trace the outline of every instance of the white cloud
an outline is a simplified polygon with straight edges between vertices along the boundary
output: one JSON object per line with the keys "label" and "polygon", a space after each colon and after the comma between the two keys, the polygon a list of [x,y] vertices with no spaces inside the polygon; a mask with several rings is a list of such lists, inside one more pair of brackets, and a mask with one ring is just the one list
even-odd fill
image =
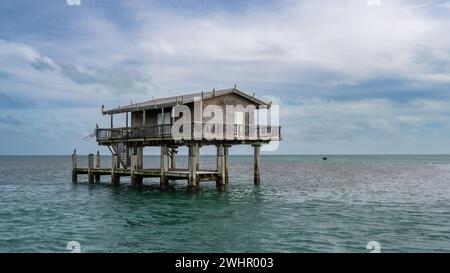
{"label": "white cloud", "polygon": [[[430,99],[417,99],[407,102],[400,103],[382,99],[370,99],[346,101],[337,101],[318,98],[312,98],[301,101],[296,105],[282,103],[281,112],[281,124],[283,128],[283,134],[290,143],[297,143],[298,149],[305,153],[317,152],[327,148],[324,152],[331,153],[405,153],[426,151],[431,152],[441,153],[450,151],[444,144],[449,142],[450,128],[450,102]],[[413,142],[415,146],[411,146]]]}
{"label": "white cloud", "polygon": [[44,100],[58,100],[62,102],[85,102],[88,97],[92,103],[96,101],[98,105],[111,101],[110,94],[120,95],[133,94],[144,95],[153,89],[153,83],[150,75],[146,74],[134,69],[121,68],[117,67],[102,68],[68,64],[54,60],[42,54],[35,49],[25,44],[5,41],[0,39],[0,72],[4,75],[4,81],[0,89],[0,93],[12,96],[18,96],[27,97],[27,99]]}
{"label": "white cloud", "polygon": [[[71,25],[70,37],[52,37],[51,43],[38,35],[25,44],[0,40],[0,93],[55,104],[61,103],[86,104],[85,113],[99,113],[94,108],[104,103],[108,108],[120,104],[179,93],[231,86],[235,83],[281,105],[283,130],[287,140],[282,146],[286,152],[341,151],[338,147],[360,146],[350,151],[376,151],[381,147],[400,151],[408,145],[412,149],[426,143],[435,152],[445,141],[450,132],[448,120],[450,103],[446,100],[430,99],[417,99],[411,94],[405,102],[394,102],[380,95],[381,99],[358,99],[359,86],[365,82],[387,78],[403,80],[411,84],[424,84],[425,92],[432,91],[432,84],[439,84],[444,87],[450,83],[450,37],[447,33],[450,26],[449,16],[435,16],[432,5],[423,6],[421,1],[382,1],[380,5],[367,5],[367,1],[311,1],[280,1],[270,8],[253,6],[244,11],[215,10],[195,13],[185,13],[179,9],[162,8],[146,3],[142,7],[125,1],[121,15],[133,20],[129,25],[91,10]],[[92,127],[100,115],[88,116],[57,107],[61,112],[59,116],[81,130]],[[313,93],[320,88],[330,89],[330,97],[348,87],[350,101],[334,101]],[[46,117],[37,115],[35,123],[52,121]],[[283,94],[285,86],[293,86],[287,95]],[[448,8],[448,4],[438,2],[440,9]],[[3,111],[2,117],[12,116],[7,109]],[[77,119],[81,119],[86,123],[78,124]]]}
{"label": "white cloud", "polygon": [[[151,62],[151,67],[157,71],[163,85],[169,84],[164,80],[165,75],[173,76],[170,70],[175,62],[185,67],[175,69],[180,74],[186,73],[192,76],[203,77],[219,81],[219,77],[243,79],[247,80],[257,73],[267,76],[273,81],[307,81],[311,75],[303,72],[310,70],[335,73],[337,78],[320,79],[331,84],[344,84],[390,76],[414,80],[446,82],[450,69],[439,72],[429,71],[428,64],[417,61],[417,47],[426,47],[434,54],[448,57],[450,38],[447,34],[449,23],[448,18],[436,18],[424,9],[413,9],[411,5],[404,1],[390,1],[378,6],[371,6],[362,1],[293,1],[289,1],[275,10],[251,9],[246,14],[216,13],[198,17],[166,12],[163,18],[155,17],[152,12],[148,17],[141,15],[142,25],[133,36],[139,38],[136,52]],[[146,10],[141,8],[140,12],[145,13]]]}
{"label": "white cloud", "polygon": [[435,64],[423,61],[423,48],[428,52],[426,57],[432,57],[449,64],[450,38],[447,34],[450,22],[448,17],[435,16],[430,9],[416,8],[424,1],[384,1],[379,5],[367,5],[365,0],[354,1],[282,1],[270,8],[253,6],[244,11],[217,10],[194,13],[186,12],[182,9],[171,9],[148,3],[123,3],[123,14],[134,20],[129,26],[121,25],[99,13],[86,13],[83,19],[76,22],[78,31],[70,40],[48,45],[49,49],[65,57],[69,63],[100,68],[132,66],[136,69],[152,75],[156,89],[171,93],[189,90],[226,87],[236,83],[242,83],[253,88],[281,83],[305,84],[315,86],[354,86],[361,82],[387,77],[422,82],[449,83],[450,65],[442,66],[440,70],[435,70]]}

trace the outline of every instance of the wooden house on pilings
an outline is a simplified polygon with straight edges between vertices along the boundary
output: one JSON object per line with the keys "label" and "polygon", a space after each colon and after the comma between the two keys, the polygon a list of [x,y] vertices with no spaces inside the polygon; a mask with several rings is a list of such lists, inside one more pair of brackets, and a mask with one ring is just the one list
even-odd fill
{"label": "wooden house on pilings", "polygon": [[[113,155],[112,168],[100,168],[100,157],[97,153],[94,168],[94,155],[89,155],[89,168],[78,168],[75,151],[73,158],[73,181],[77,182],[77,174],[88,174],[90,182],[98,181],[101,175],[111,175],[112,184],[119,184],[121,176],[130,176],[133,185],[140,185],[145,177],[160,177],[160,188],[168,188],[168,180],[184,179],[188,180],[188,187],[195,190],[201,181],[213,180],[221,191],[228,182],[229,148],[233,145],[252,145],[254,149],[254,182],[257,186],[260,182],[260,145],[281,139],[280,126],[261,122],[261,120],[270,120],[271,104],[239,90],[235,88],[155,99],[139,103],[134,103],[107,110],[102,105],[102,114],[110,116],[110,128],[96,128],[94,134],[99,145],[107,146]],[[199,163],[200,147],[214,145],[217,149],[217,164],[214,170],[202,169]],[[143,161],[144,147],[161,146],[160,161],[160,168],[156,169],[145,168]],[[188,169],[178,168],[176,162],[178,147],[188,146]],[[115,116],[125,115],[125,127],[114,127]]]}

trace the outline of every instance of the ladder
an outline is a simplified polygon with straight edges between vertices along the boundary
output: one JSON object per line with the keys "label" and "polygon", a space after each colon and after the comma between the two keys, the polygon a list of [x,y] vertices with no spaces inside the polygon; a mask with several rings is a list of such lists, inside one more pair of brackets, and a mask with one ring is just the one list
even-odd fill
{"label": "ladder", "polygon": [[[107,146],[110,151],[112,155],[116,155],[118,156],[118,160],[120,164],[124,168],[126,169],[127,167],[127,163],[126,165],[127,160],[126,155],[126,150],[127,148],[125,143],[121,142],[116,145],[116,147],[114,146],[107,145],[109,146]],[[125,159],[125,163],[124,161]]]}

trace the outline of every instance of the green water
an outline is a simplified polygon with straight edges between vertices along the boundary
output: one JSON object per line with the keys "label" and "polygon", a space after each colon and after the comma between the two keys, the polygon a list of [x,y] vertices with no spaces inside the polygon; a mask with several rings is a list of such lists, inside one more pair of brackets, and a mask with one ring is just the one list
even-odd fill
{"label": "green water", "polygon": [[[150,186],[159,184],[157,180],[145,180],[146,187],[138,189],[129,187],[129,180],[123,179],[120,187],[111,187],[107,176],[99,185],[88,185],[83,175],[76,186],[70,182],[71,157],[0,157],[0,252],[66,252],[67,241],[79,241],[82,252],[368,252],[365,245],[370,241],[379,241],[382,252],[450,252],[450,156],[329,156],[326,162],[319,156],[262,156],[262,186],[253,187],[252,156],[231,156],[230,183],[224,193],[216,192],[214,182],[204,182],[197,193],[186,192],[186,181],[172,182],[173,190],[161,192]],[[214,157],[202,157],[201,165],[206,168],[215,166]],[[146,156],[145,166],[157,166],[159,157]],[[177,163],[181,166],[187,163],[181,155]],[[80,157],[81,164],[86,165],[87,158]],[[110,162],[110,158],[104,158],[105,166]]]}

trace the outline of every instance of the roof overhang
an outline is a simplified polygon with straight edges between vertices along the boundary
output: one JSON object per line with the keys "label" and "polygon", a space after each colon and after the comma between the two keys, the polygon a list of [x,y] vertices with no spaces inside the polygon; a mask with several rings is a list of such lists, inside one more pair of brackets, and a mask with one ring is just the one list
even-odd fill
{"label": "roof overhang", "polygon": [[250,95],[235,88],[230,89],[216,90],[210,91],[177,96],[155,99],[149,101],[121,106],[113,109],[101,111],[104,115],[108,115],[120,113],[141,111],[146,110],[151,110],[172,107],[179,104],[186,104],[194,102],[195,98],[202,98],[203,100],[221,96],[229,94],[236,94],[254,102],[255,104],[260,105],[270,106],[271,104],[256,98],[255,95]]}

